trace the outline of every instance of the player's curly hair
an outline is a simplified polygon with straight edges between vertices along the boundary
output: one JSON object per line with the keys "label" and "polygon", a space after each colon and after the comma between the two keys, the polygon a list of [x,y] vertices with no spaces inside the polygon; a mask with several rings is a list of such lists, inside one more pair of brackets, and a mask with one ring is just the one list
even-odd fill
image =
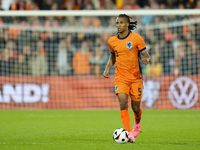
{"label": "player's curly hair", "polygon": [[137,25],[137,21],[133,22],[130,21],[130,17],[132,19],[131,17],[125,14],[119,14],[118,18],[119,17],[121,17],[126,18],[129,24],[128,29],[131,30],[133,30],[138,27],[135,26]]}

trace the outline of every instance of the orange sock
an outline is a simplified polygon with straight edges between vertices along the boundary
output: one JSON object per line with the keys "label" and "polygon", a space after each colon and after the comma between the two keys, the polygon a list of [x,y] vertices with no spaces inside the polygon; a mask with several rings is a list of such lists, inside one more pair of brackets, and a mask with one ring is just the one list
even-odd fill
{"label": "orange sock", "polygon": [[134,113],[135,117],[135,122],[138,124],[140,122],[142,113],[142,109],[140,107],[140,112],[138,114]]}
{"label": "orange sock", "polygon": [[130,120],[130,116],[128,110],[126,109],[127,110],[122,110],[120,111],[121,119],[125,128],[128,132],[131,132]]}

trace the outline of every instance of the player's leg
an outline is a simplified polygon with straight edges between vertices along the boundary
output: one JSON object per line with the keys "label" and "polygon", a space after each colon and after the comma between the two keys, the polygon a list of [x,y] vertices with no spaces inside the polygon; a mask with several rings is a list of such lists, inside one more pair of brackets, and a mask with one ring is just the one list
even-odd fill
{"label": "player's leg", "polygon": [[131,106],[134,113],[135,119],[134,127],[132,132],[133,132],[134,137],[137,137],[139,135],[140,131],[140,125],[141,121],[142,109],[141,110],[140,105],[142,97],[142,93],[143,89],[142,82],[135,82],[137,83],[133,83],[131,86],[130,97],[131,95]]}
{"label": "player's leg", "polygon": [[117,93],[118,101],[119,99],[120,110],[120,114],[122,122],[126,130],[129,132],[131,131],[130,120],[130,116],[128,110],[128,95],[125,93]]}
{"label": "player's leg", "polygon": [[138,123],[139,123],[141,119],[142,109],[140,106],[141,101],[135,101],[131,100],[131,106],[134,113],[135,118],[135,122]]}
{"label": "player's leg", "polygon": [[129,133],[129,142],[133,143],[134,141],[135,143],[135,139],[133,133],[131,132],[130,117],[128,110],[128,95],[125,93],[117,93],[118,101],[119,99],[120,109],[120,114],[122,122],[125,128]]}
{"label": "player's leg", "polygon": [[134,126],[132,132],[134,137],[137,137],[139,135],[140,131],[141,117],[142,113],[142,109],[140,107],[140,102],[132,101],[131,100],[132,104],[131,102],[132,109],[134,112],[135,119]]}
{"label": "player's leg", "polygon": [[[130,120],[130,116],[128,110],[128,95],[130,88],[129,83],[123,82],[125,81],[115,80],[115,91],[119,101],[120,109],[120,113],[121,119],[125,129],[130,133],[132,134],[131,130]],[[133,135],[130,138],[130,134],[129,137],[129,142],[135,142],[135,139]]]}

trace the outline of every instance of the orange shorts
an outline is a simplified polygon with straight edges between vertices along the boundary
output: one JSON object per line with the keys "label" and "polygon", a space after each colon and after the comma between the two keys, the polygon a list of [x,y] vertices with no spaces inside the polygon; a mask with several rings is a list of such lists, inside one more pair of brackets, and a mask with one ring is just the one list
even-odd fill
{"label": "orange shorts", "polygon": [[121,93],[127,93],[125,94],[130,95],[131,99],[134,101],[141,101],[142,98],[143,88],[142,80],[137,81],[135,82],[131,82],[116,78],[114,82],[115,84],[115,92],[116,94]]}

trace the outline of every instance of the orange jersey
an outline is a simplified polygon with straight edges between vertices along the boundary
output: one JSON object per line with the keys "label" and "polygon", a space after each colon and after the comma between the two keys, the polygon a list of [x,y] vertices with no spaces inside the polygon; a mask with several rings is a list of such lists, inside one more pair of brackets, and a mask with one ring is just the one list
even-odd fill
{"label": "orange jersey", "polygon": [[115,76],[116,78],[120,78],[124,80],[130,81],[134,81],[138,79],[142,79],[142,74],[140,66],[140,52],[146,49],[145,43],[143,39],[140,35],[135,33],[129,32],[129,33],[126,37],[122,38],[119,38],[118,35],[116,35],[112,37],[109,38],[108,43],[111,53],[115,53],[116,59],[116,63]]}

